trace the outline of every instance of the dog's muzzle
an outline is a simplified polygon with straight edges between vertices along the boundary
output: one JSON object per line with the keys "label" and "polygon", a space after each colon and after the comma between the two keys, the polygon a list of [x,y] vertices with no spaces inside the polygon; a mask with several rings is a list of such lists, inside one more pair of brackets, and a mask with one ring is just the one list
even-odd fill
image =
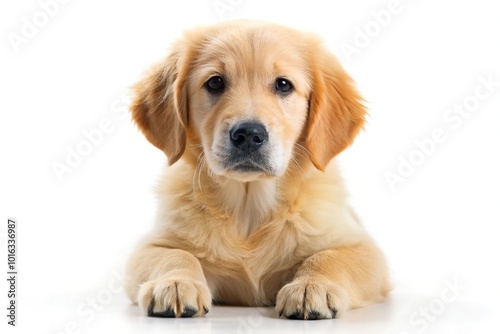
{"label": "dog's muzzle", "polygon": [[246,122],[234,125],[229,131],[229,136],[231,147],[229,158],[227,162],[226,167],[239,172],[256,172],[269,171],[268,161],[265,148],[267,145],[269,137],[266,129],[262,123],[258,122]]}

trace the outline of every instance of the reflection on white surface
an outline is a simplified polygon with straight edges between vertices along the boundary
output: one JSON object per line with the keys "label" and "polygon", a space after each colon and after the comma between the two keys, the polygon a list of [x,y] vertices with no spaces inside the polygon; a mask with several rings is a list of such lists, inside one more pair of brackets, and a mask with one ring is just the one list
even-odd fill
{"label": "reflection on white surface", "polygon": [[[20,320],[21,328],[38,333],[181,333],[240,333],[244,334],[257,333],[350,333],[354,334],[379,333],[407,334],[420,333],[458,334],[467,333],[495,333],[500,327],[493,317],[496,312],[485,303],[466,301],[459,298],[448,304],[442,312],[421,314],[440,296],[427,296],[398,290],[391,295],[387,302],[349,311],[342,318],[331,320],[303,321],[279,318],[273,308],[233,307],[215,306],[205,318],[153,318],[142,315],[137,306],[130,304],[123,294],[118,295],[91,318],[78,315],[77,310],[80,303],[74,299],[67,299],[61,296],[41,305],[34,303],[23,306]],[[422,319],[427,319],[424,328]],[[81,300],[85,300],[84,293]]]}

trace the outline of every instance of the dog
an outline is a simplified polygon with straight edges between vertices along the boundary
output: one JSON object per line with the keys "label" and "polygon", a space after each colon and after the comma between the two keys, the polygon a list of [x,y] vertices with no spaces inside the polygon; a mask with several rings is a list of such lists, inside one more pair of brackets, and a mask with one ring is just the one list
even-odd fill
{"label": "dog", "polygon": [[247,306],[274,306],[280,317],[309,320],[339,318],[346,310],[384,301],[391,289],[384,255],[360,223],[347,201],[347,194],[334,157],[350,145],[365,123],[366,110],[351,78],[317,36],[275,24],[250,21],[231,21],[212,26],[192,29],[174,44],[168,56],[154,66],[134,88],[134,96],[130,108],[134,122],[149,141],[165,153],[169,164],[158,188],[159,209],[155,227],[132,254],[126,269],[128,280],[125,288],[129,297],[146,315],[158,317],[183,317],[204,316],[212,308],[212,303]]}

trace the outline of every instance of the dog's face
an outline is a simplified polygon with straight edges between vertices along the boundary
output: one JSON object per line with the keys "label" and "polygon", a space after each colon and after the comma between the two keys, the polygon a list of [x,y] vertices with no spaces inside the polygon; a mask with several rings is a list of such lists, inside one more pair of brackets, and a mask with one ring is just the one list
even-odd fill
{"label": "dog's face", "polygon": [[234,179],[249,180],[260,177],[280,176],[285,172],[292,156],[292,152],[306,122],[308,109],[308,100],[311,88],[308,74],[307,61],[297,46],[280,34],[270,34],[265,30],[258,30],[250,34],[237,30],[226,32],[209,41],[198,56],[189,79],[189,116],[190,124],[200,139],[208,166],[215,174],[227,176]]}
{"label": "dog's face", "polygon": [[133,118],[150,141],[165,152],[171,165],[187,152],[199,162],[203,157],[213,173],[242,181],[246,181],[283,175],[296,155],[307,156],[318,169],[324,169],[330,160],[350,143],[363,124],[365,111],[349,77],[316,38],[281,26],[246,22],[233,22],[187,33],[174,47],[173,51],[167,59],[154,67],[150,75],[136,86],[137,96],[132,105]]}

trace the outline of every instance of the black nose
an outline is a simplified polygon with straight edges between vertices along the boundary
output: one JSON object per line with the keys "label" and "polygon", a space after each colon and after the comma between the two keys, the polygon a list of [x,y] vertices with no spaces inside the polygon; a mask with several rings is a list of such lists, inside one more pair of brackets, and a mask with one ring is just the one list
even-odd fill
{"label": "black nose", "polygon": [[243,151],[252,152],[258,150],[268,139],[268,134],[266,130],[262,124],[254,122],[249,122],[236,125],[229,132],[231,141],[234,146]]}

